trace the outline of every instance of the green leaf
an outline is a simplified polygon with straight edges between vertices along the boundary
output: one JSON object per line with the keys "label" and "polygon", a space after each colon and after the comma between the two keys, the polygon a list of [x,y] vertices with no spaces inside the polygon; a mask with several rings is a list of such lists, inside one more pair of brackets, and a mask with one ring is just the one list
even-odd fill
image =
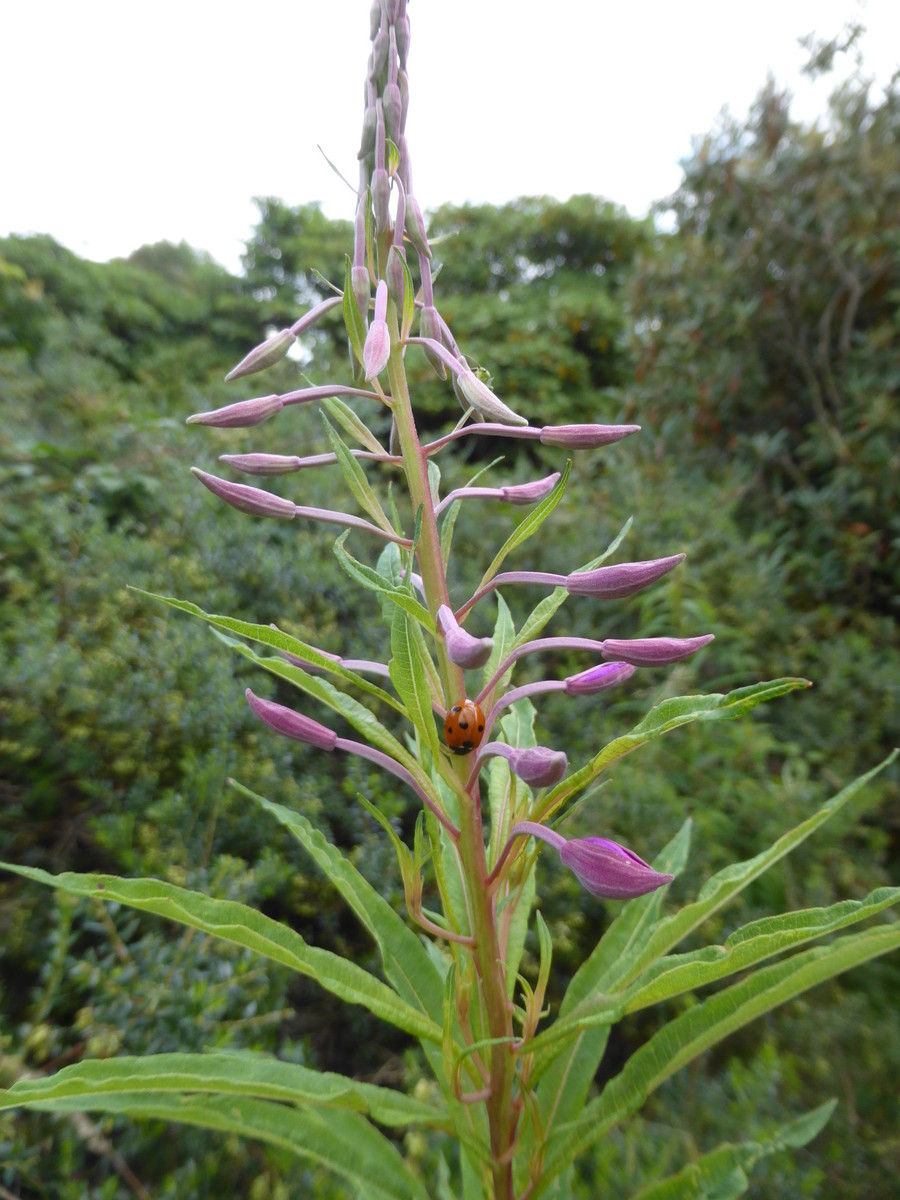
{"label": "green leaf", "polygon": [[323,416],[327,434],[349,489],[354,497],[367,514],[383,529],[391,533],[395,532],[360,464],[326,418]]}
{"label": "green leaf", "polygon": [[895,761],[900,752],[894,751],[880,764],[851,783],[808,818],[783,835],[773,845],[756,856],[725,868],[713,876],[703,885],[697,900],[664,919],[653,932],[639,954],[630,959],[627,972],[618,974],[614,980],[607,975],[606,984],[624,985],[628,983],[679,942],[771,866],[789,853],[840,811],[878,774]]}
{"label": "green leaf", "polygon": [[193,603],[131,587],[130,590],[202,619],[218,630],[234,633],[300,659],[311,668],[327,672],[341,679],[399,712],[405,712],[395,696],[370,681],[367,677],[352,671],[328,658],[315,648],[271,626],[251,623],[224,616],[209,614]]}
{"label": "green leaf", "polygon": [[441,1028],[397,995],[390,987],[346,958],[320,948],[309,946],[297,932],[245,905],[232,901],[220,900],[155,879],[125,879],[111,875],[65,873],[54,875],[40,869],[1,863],[1,868],[74,895],[87,896],[156,914],[253,951],[313,979],[338,998],[366,1008],[375,1015],[418,1038],[440,1042]]}
{"label": "green leaf", "polygon": [[420,627],[411,620],[407,614],[398,608],[394,612],[391,628],[391,642],[392,656],[390,664],[391,679],[416,729],[433,760],[437,761],[441,753],[432,705],[434,698],[426,673],[424,662],[427,653]]}
{"label": "green leaf", "polygon": [[805,991],[868,960],[900,948],[900,924],[849,935],[824,946],[812,948],[756,972],[711,997],[666,1024],[628,1060],[622,1072],[608,1083],[599,1097],[587,1105],[579,1117],[557,1131],[557,1139],[549,1149],[545,1168],[547,1181],[570,1165],[576,1156],[641,1107],[650,1093],[684,1066],[740,1028]]}
{"label": "green leaf", "polygon": [[322,1072],[245,1050],[198,1054],[174,1053],[84,1061],[47,1076],[19,1081],[0,1093],[0,1109],[58,1101],[87,1102],[96,1097],[124,1092],[148,1096],[154,1092],[201,1093],[246,1096],[292,1104],[351,1110],[367,1115],[383,1125],[401,1127],[418,1126],[445,1127],[449,1114],[396,1090],[360,1082],[332,1072]]}
{"label": "green leaf", "polygon": [[366,588],[384,596],[394,604],[412,616],[431,633],[435,632],[434,623],[427,609],[404,587],[392,586],[378,572],[355,559],[344,549],[345,533],[338,538],[334,545],[334,552],[340,564],[349,576]]}
{"label": "green leaf", "polygon": [[571,460],[569,460],[561,476],[549,494],[532,509],[525,516],[497,553],[482,577],[476,591],[491,580],[509,553],[523,543],[536,532],[561,501],[565,492],[571,468]]}
{"label": "green leaf", "polygon": [[[516,644],[515,627],[509,608],[499,591],[495,593],[497,606],[497,615],[492,635],[493,645],[490,657],[483,670],[483,685],[486,685]],[[511,675],[512,667],[498,681],[494,689],[494,693],[506,691]]]}
{"label": "green leaf", "polygon": [[357,304],[353,290],[351,273],[352,265],[350,255],[346,256],[345,277],[342,306],[343,317],[350,345],[355,356],[361,367],[363,363],[363,350],[366,337],[366,326]]}
{"label": "green leaf", "polygon": [[807,680],[796,678],[783,678],[739,688],[727,694],[715,694],[669,698],[654,706],[647,715],[630,733],[615,739],[602,749],[590,762],[549,791],[540,804],[534,820],[543,820],[556,811],[571,797],[595,779],[603,770],[635,749],[675,729],[695,721],[730,720],[744,715],[757,705],[784,695],[793,690],[810,686]]}
{"label": "green leaf", "polygon": [[71,1102],[62,1100],[28,1106],[52,1112],[90,1110],[135,1118],[173,1121],[239,1136],[258,1139],[326,1167],[351,1185],[356,1195],[372,1200],[429,1200],[421,1182],[412,1175],[394,1144],[357,1113],[332,1109],[292,1108],[283,1104],[239,1096],[213,1097],[186,1095],[119,1093]]}
{"label": "green leaf", "polygon": [[376,437],[359,416],[347,403],[337,396],[332,396],[320,401],[320,407],[338,424],[343,428],[346,433],[366,449],[375,454],[385,454],[384,449]]}
{"label": "green leaf", "polygon": [[[900,888],[881,887],[861,900],[846,900],[824,908],[813,908],[765,918],[745,925],[731,934],[722,946],[711,946],[689,953],[665,957],[653,964],[629,991],[626,1012],[630,1013],[737,973],[785,951],[871,917],[900,901]],[[570,1014],[574,1020],[589,1006],[589,1000],[586,1005],[579,1006]]]}
{"label": "green leaf", "polygon": [[341,852],[324,837],[302,814],[265,799],[239,784],[234,784],[240,791],[258,804],[291,833],[325,874],[378,945],[385,976],[400,996],[438,1024],[442,1019],[443,985],[437,971],[419,939],[387,902]]}
{"label": "green leaf", "polygon": [[724,1144],[705,1154],[676,1174],[652,1184],[636,1195],[632,1200],[729,1200],[743,1194],[749,1185],[745,1172],[750,1170],[761,1160],[777,1152],[803,1147],[818,1134],[830,1118],[836,1104],[833,1099],[819,1107],[783,1125],[764,1138],[735,1145]]}
{"label": "green leaf", "polygon": [[415,288],[409,266],[403,253],[399,257],[402,267],[404,280],[402,308],[400,315],[400,330],[401,340],[405,341],[412,327],[415,316]]}

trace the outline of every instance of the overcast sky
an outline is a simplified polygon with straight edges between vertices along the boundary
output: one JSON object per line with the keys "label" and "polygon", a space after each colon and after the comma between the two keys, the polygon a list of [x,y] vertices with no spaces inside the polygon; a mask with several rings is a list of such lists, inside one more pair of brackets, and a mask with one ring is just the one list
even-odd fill
{"label": "overcast sky", "polygon": [[[234,270],[255,217],[253,195],[275,195],[291,205],[319,199],[328,215],[351,217],[355,199],[329,168],[316,145],[351,179],[355,178],[368,38],[369,0],[181,0],[138,4],[122,0],[11,0],[0,10],[2,146],[0,232],[47,232],[83,256],[105,260],[159,239],[186,240]],[[900,45],[900,0],[616,0],[553,0],[409,0],[411,24],[409,137],[416,195],[424,209],[446,201],[503,202],[521,194],[595,192],[639,214],[676,187],[693,136],[708,132],[724,104],[742,117],[770,72],[797,93],[797,113],[809,119],[824,108],[824,91],[813,92],[797,75],[803,56],[796,39],[811,31],[830,38],[849,20],[861,20],[869,31],[863,44],[867,69],[884,82],[896,67]]]}

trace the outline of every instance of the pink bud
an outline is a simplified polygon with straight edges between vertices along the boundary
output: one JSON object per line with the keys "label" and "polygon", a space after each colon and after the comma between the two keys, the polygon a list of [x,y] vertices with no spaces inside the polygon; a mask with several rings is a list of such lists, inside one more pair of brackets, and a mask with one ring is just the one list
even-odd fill
{"label": "pink bud", "polygon": [[579,696],[592,695],[625,681],[634,673],[635,667],[625,662],[612,662],[597,665],[581,673],[566,678],[563,682],[565,691],[568,695]]}
{"label": "pink bud", "polygon": [[529,786],[540,788],[552,786],[563,777],[567,769],[567,757],[564,752],[541,746],[522,748],[516,748],[500,742],[490,742],[480,748],[479,757],[499,756],[506,759],[512,772]]}
{"label": "pink bud", "polygon": [[193,474],[213,493],[237,509],[251,515],[272,516],[291,520],[295,515],[296,507],[293,502],[255,487],[229,482],[195,468],[191,468]]}
{"label": "pink bud", "polygon": [[221,427],[249,427],[261,423],[280,411],[283,407],[282,398],[273,394],[268,396],[260,397],[238,402],[215,410],[193,414],[186,419],[186,424],[200,424]]}
{"label": "pink bud", "polygon": [[607,659],[615,658],[642,667],[673,663],[689,656],[713,640],[714,635],[710,634],[691,638],[677,638],[665,637],[627,640],[607,639],[603,641],[602,656]]}
{"label": "pink bud", "polygon": [[490,657],[493,647],[492,638],[475,638],[458,625],[451,609],[445,605],[441,605],[437,613],[437,624],[444,634],[448,657],[454,663],[464,668],[476,668],[484,665]]}
{"label": "pink bud", "polygon": [[300,470],[302,465],[300,458],[296,456],[287,456],[263,453],[251,453],[243,455],[219,455],[219,461],[223,462],[237,470],[257,476],[274,476]]}
{"label": "pink bud", "polygon": [[258,697],[248,688],[245,693],[248,704],[256,716],[276,732],[327,751],[333,751],[338,734],[311,719],[285,706]]}
{"label": "pink bud", "polygon": [[505,486],[499,489],[502,501],[518,505],[528,505],[541,500],[550,494],[560,477],[560,473],[556,472],[544,478],[527,484]]}
{"label": "pink bud", "polygon": [[569,425],[543,427],[540,432],[540,440],[543,444],[578,449],[598,448],[617,441],[640,430],[640,426],[634,425],[573,424]]}
{"label": "pink bud", "polygon": [[292,329],[284,329],[269,337],[266,341],[257,346],[234,368],[225,377],[227,381],[258,372],[281,360],[297,339]]}
{"label": "pink bud", "polygon": [[630,596],[659,579],[686,558],[683,553],[664,558],[602,567],[590,571],[570,573],[566,578],[565,587],[570,594],[595,596],[611,599]]}
{"label": "pink bud", "polygon": [[385,280],[379,280],[376,292],[374,318],[367,333],[363,353],[363,363],[366,381],[369,381],[378,375],[386,366],[390,357],[391,347],[389,330],[385,320],[387,308],[388,290]]}
{"label": "pink bud", "polygon": [[466,403],[487,419],[504,424],[516,426],[527,425],[527,420],[509,409],[469,368],[458,371],[456,381]]}
{"label": "pink bud", "polygon": [[608,839],[591,837],[567,841],[559,851],[561,861],[572,870],[584,888],[596,896],[606,899],[629,899],[644,895],[672,882],[674,875],[657,872],[632,851]]}

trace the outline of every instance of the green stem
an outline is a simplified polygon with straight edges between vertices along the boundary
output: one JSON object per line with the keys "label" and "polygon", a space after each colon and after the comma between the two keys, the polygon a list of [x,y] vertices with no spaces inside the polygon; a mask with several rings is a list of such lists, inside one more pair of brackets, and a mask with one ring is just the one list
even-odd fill
{"label": "green stem", "polygon": [[[515,1077],[512,1014],[507,995],[504,964],[500,950],[494,892],[487,886],[488,875],[478,780],[465,790],[469,767],[463,758],[453,762],[459,800],[459,853],[468,896],[472,923],[473,953],[490,1038],[497,1040],[491,1051],[489,1093],[486,1101],[493,1158],[494,1200],[514,1200],[512,1156],[518,1113],[513,1095]],[[427,470],[427,460],[418,437],[406,379],[394,305],[390,303],[388,318],[393,348],[387,368],[391,392],[391,404],[414,512],[422,509],[421,536],[416,550],[428,608],[434,617],[440,605],[450,603],[436,519]],[[447,707],[465,695],[462,669],[450,661],[440,639],[437,648]]]}

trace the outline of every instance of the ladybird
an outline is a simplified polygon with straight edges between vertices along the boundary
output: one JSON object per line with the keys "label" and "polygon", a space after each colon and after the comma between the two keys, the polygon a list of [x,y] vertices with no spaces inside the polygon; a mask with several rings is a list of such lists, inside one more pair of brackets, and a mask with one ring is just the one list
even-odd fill
{"label": "ladybird", "polygon": [[454,754],[466,755],[481,744],[485,727],[485,718],[482,710],[473,700],[465,699],[460,703],[454,704],[448,712],[444,727],[446,744]]}

